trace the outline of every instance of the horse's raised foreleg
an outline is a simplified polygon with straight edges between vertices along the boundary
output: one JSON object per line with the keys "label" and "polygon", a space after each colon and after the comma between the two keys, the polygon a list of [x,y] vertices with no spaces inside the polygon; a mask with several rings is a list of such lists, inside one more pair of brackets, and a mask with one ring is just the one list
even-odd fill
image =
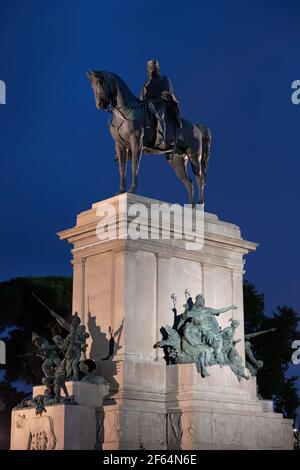
{"label": "horse's raised foreleg", "polygon": [[119,190],[117,194],[121,194],[125,192],[126,190],[126,173],[127,161],[126,150],[122,145],[118,144],[116,144],[115,148],[117,157],[118,159],[119,166],[120,182]]}
{"label": "horse's raised foreleg", "polygon": [[188,158],[185,156],[173,154],[174,155],[168,155],[167,153],[166,158],[169,163],[174,170],[179,179],[183,182],[188,192],[189,199],[189,203],[194,208],[194,191],[193,184],[188,174],[187,167],[188,162]]}
{"label": "horse's raised foreleg", "polygon": [[131,145],[132,157],[132,182],[128,192],[133,193],[135,193],[137,188],[137,180],[139,168],[140,161],[142,153],[142,147],[139,143],[139,145],[135,142]]}

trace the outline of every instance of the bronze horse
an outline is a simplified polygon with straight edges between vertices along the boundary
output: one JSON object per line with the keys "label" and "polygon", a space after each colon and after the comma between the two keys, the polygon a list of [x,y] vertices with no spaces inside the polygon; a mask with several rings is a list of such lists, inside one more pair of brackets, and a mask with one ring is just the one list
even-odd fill
{"label": "bronze horse", "polygon": [[88,75],[94,94],[97,109],[106,109],[112,112],[113,116],[110,127],[110,131],[115,143],[116,156],[119,163],[120,185],[118,194],[124,193],[126,189],[126,173],[127,159],[132,158],[132,181],[128,192],[136,192],[140,159],[143,152],[153,154],[157,153],[164,154],[177,175],[187,189],[189,196],[189,202],[194,208],[194,192],[192,180],[189,176],[187,167],[190,160],[197,184],[199,195],[199,204],[204,205],[204,188],[206,180],[206,171],[208,165],[211,141],[211,133],[208,127],[200,124],[194,124],[186,119],[182,119],[182,128],[183,140],[177,143],[176,149],[169,152],[148,147],[149,142],[145,142],[146,138],[145,132],[146,114],[144,103],[134,96],[122,79],[113,73],[102,71],[93,71],[89,70]]}

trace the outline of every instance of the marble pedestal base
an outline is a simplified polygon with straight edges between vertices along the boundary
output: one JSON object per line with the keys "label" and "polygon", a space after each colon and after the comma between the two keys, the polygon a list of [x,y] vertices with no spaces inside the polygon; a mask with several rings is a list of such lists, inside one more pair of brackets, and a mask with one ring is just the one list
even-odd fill
{"label": "marble pedestal base", "polygon": [[[222,329],[228,326],[231,317],[240,322],[235,335],[242,340],[236,346],[241,358],[245,360],[243,293],[244,256],[256,250],[257,245],[242,238],[239,226],[219,220],[216,215],[205,213],[203,219],[203,243],[198,250],[189,249],[193,230],[182,233],[178,218],[168,218],[168,205],[159,201],[131,194],[124,194],[93,204],[91,209],[78,214],[75,227],[59,232],[59,238],[73,244],[73,312],[77,311],[90,334],[88,354],[97,364],[99,374],[105,377],[111,385],[110,398],[104,402],[103,438],[100,443],[103,449],[135,449],[142,446],[148,449],[244,449],[292,448],[292,423],[272,411],[272,403],[257,399],[255,378],[240,383],[229,368],[209,367],[210,377],[203,379],[198,375],[194,364],[166,366],[162,351],[152,347],[161,339],[161,327],[173,324],[171,293],[176,293],[178,314],[183,312],[182,306],[186,301],[184,292],[187,288],[192,297],[202,293],[208,306],[218,308],[234,305],[238,308],[220,315],[217,320]],[[156,204],[161,206],[161,218],[150,224],[149,214]],[[138,213],[139,237],[131,238],[129,229]],[[195,211],[186,212],[187,228],[195,225]]]}
{"label": "marble pedestal base", "polygon": [[[90,450],[98,448],[98,443],[102,440],[101,433],[101,427],[103,410],[102,406],[104,397],[107,393],[109,387],[105,384],[95,384],[76,382],[67,382],[68,392],[73,395],[77,404],[60,404],[47,406],[45,412],[40,416],[36,416],[35,408],[28,408],[16,409],[12,411],[11,432],[11,450]],[[44,393],[44,386],[33,388],[33,396]]]}
{"label": "marble pedestal base", "polygon": [[[125,382],[123,390],[116,390],[104,404],[104,431],[102,448],[106,450],[115,449],[136,449],[141,448],[162,450],[233,449],[293,449],[292,420],[283,419],[281,414],[273,413],[273,405],[271,401],[259,400],[256,393],[256,379],[252,376],[249,382],[239,382],[228,367],[212,366],[209,371],[210,376],[204,379],[199,376],[194,364],[168,365],[162,364],[129,363],[125,362],[120,373],[131,379],[130,385]],[[108,363],[104,368],[109,369]]]}

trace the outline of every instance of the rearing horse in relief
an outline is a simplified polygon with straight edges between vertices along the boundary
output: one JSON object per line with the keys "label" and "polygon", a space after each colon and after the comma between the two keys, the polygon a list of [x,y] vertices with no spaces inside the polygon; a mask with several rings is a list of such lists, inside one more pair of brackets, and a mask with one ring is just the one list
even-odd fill
{"label": "rearing horse in relief", "polygon": [[200,124],[194,124],[186,119],[182,119],[182,132],[183,140],[177,141],[176,147],[168,151],[160,150],[153,147],[147,139],[146,122],[146,110],[143,102],[134,96],[122,79],[113,73],[104,71],[95,71],[89,70],[88,75],[94,94],[97,109],[106,109],[113,114],[110,131],[115,143],[116,156],[119,164],[120,181],[119,194],[126,192],[126,174],[127,160],[131,158],[132,172],[132,181],[128,192],[134,193],[137,188],[137,180],[140,161],[142,153],[155,154],[165,154],[167,160],[187,189],[189,197],[189,204],[195,207],[193,183],[188,173],[188,162],[190,161],[198,189],[199,197],[198,203],[204,205],[204,188],[206,180],[206,171],[208,165],[211,141],[211,133],[208,127]]}

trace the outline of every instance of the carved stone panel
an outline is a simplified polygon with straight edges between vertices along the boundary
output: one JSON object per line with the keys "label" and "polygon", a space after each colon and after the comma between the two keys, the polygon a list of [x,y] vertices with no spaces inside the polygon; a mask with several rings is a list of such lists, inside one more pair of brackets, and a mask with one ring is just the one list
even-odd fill
{"label": "carved stone panel", "polygon": [[54,450],[56,446],[57,439],[55,435],[54,424],[53,419],[49,416],[25,417],[25,414],[20,413],[17,418],[15,424],[17,429],[21,431],[22,436],[23,440],[27,443],[26,450]]}

